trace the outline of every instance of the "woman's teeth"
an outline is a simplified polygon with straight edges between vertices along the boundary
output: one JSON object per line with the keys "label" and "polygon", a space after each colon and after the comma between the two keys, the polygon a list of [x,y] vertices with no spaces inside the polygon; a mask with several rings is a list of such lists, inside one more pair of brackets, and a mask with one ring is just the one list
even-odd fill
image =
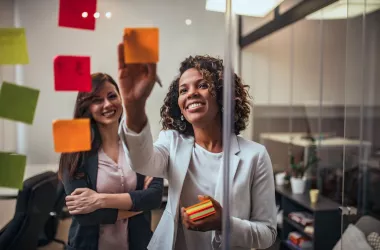
{"label": "woman's teeth", "polygon": [[117,112],[114,110],[112,111],[105,112],[104,111],[103,116],[108,117],[109,117],[115,114]]}
{"label": "woman's teeth", "polygon": [[192,103],[194,104],[190,104],[188,107],[188,109],[193,109],[197,107],[204,105],[200,103]]}

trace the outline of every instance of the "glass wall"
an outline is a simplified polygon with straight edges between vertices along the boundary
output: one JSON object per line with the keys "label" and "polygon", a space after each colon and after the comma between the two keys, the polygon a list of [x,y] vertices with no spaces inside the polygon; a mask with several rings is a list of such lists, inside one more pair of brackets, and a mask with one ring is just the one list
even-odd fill
{"label": "glass wall", "polygon": [[[254,110],[251,120],[251,130],[245,135],[265,145],[270,154],[276,176],[276,194],[279,213],[278,217],[279,243],[276,249],[286,249],[292,236],[297,232],[315,249],[344,249],[352,242],[341,235],[355,227],[362,232],[368,244],[367,236],[380,224],[376,224],[380,218],[380,72],[380,7],[371,1],[360,0],[334,3],[335,13],[328,7],[251,44],[242,50],[242,74],[244,82],[251,86],[251,91],[254,101]],[[310,222],[294,224],[295,217],[300,215],[293,212],[300,212],[305,217],[310,216]],[[243,17],[243,29],[248,31],[250,25],[255,21],[251,18]],[[315,193],[318,193],[318,202],[313,202]]]}

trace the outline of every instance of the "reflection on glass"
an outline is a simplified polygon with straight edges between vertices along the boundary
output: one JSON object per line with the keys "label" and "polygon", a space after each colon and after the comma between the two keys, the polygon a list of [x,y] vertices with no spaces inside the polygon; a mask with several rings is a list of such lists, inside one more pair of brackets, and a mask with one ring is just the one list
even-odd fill
{"label": "reflection on glass", "polygon": [[[243,51],[242,75],[245,82],[251,85],[254,102],[253,126],[251,138],[264,144],[270,154],[275,175],[277,202],[279,211],[278,224],[280,241],[287,241],[291,232],[301,230],[304,237],[306,228],[289,225],[289,219],[294,211],[308,211],[312,213],[314,221],[321,227],[327,223],[325,234],[330,234],[330,247],[318,245],[321,240],[315,230],[308,228],[308,232],[315,232],[311,238],[314,249],[340,249],[344,249],[344,241],[339,241],[343,232],[355,225],[361,227],[368,217],[373,229],[373,222],[380,219],[380,127],[380,8],[380,1],[353,0],[339,1],[246,47]],[[333,213],[329,219],[318,220],[318,209]],[[299,198],[297,205],[291,204],[295,197]],[[287,196],[287,203],[282,200],[285,192]],[[361,228],[365,234],[367,238],[368,232]]]}

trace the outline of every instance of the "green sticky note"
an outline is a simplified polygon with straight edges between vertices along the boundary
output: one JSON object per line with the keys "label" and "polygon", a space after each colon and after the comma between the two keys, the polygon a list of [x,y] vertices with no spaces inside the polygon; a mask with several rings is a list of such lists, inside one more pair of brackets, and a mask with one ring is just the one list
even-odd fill
{"label": "green sticky note", "polygon": [[6,82],[3,82],[0,92],[0,117],[29,124],[32,124],[33,122],[39,94],[39,90]]}
{"label": "green sticky note", "polygon": [[0,152],[0,187],[16,188],[21,190],[23,186],[23,181],[26,164],[26,156],[12,153],[4,152]]}
{"label": "green sticky note", "polygon": [[29,62],[25,30],[24,28],[0,28],[0,64],[14,65],[15,64],[28,64]]}

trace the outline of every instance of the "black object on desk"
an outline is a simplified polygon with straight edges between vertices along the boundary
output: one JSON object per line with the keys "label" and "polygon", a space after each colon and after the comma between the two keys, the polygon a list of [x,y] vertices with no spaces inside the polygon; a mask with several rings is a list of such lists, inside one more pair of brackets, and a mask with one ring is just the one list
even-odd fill
{"label": "black object on desk", "polygon": [[[325,250],[332,249],[341,236],[341,219],[340,204],[337,203],[320,195],[317,203],[313,204],[310,202],[309,193],[299,194],[293,194],[292,191],[284,186],[276,186],[276,201],[279,206],[280,204],[280,210],[283,210],[283,223],[281,229],[279,232],[279,236],[282,243],[280,249],[293,249],[286,242],[289,233],[295,231],[299,233],[312,241],[314,250]],[[290,212],[307,212],[314,216],[314,234],[311,235],[303,231],[304,227],[288,218]]]}
{"label": "black object on desk", "polygon": [[15,214],[13,218],[0,232],[0,249],[5,250],[11,250],[15,249],[20,250],[26,250],[37,249],[38,237],[49,217],[49,213],[52,211],[56,197],[56,189],[58,181],[57,173],[52,172],[46,172],[32,177],[24,181],[23,188],[18,194]]}

